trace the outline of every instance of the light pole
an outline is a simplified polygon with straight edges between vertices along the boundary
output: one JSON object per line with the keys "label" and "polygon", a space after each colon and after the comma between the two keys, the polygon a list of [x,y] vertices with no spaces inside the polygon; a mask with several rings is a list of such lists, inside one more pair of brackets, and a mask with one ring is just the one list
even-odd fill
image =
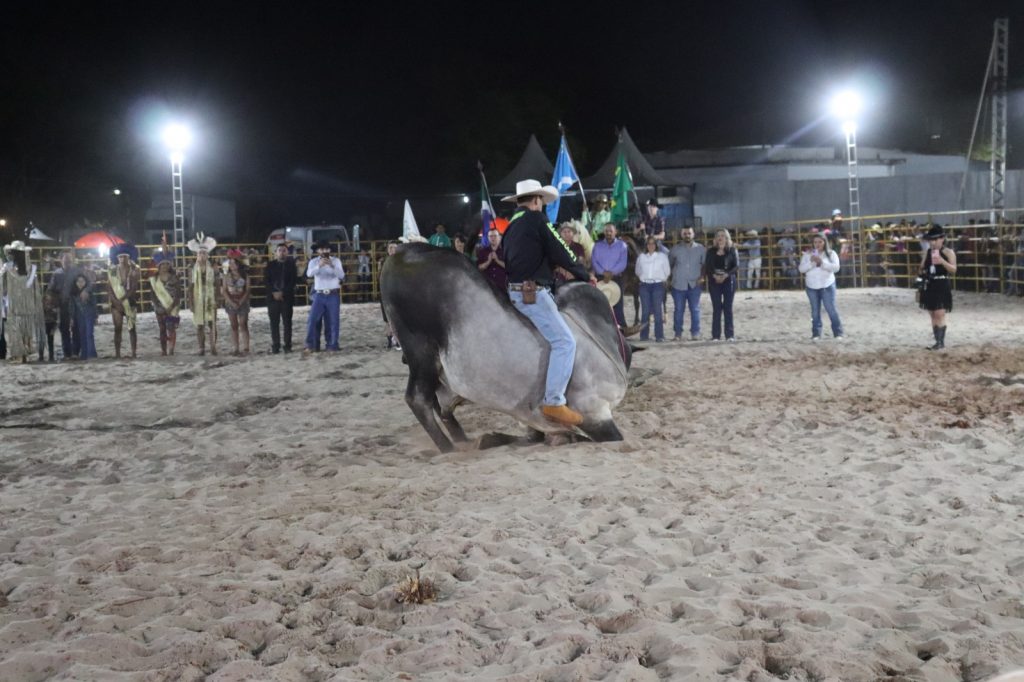
{"label": "light pole", "polygon": [[188,128],[181,124],[171,124],[165,128],[162,135],[164,143],[170,154],[172,182],[173,238],[175,246],[175,265],[180,276],[184,277],[186,267],[185,252],[186,238],[184,224],[182,179],[182,167],[185,151],[191,143],[192,136]]}
{"label": "light pole", "polygon": [[[845,90],[836,94],[831,101],[831,110],[834,116],[842,122],[842,127],[845,137],[848,179],[849,212],[851,228],[851,236],[855,235],[859,241],[861,227],[858,174],[857,147],[857,118],[862,108],[862,101],[860,96],[857,92],[850,90]],[[859,276],[855,249],[854,254],[854,286],[859,286]]]}
{"label": "light pole", "polygon": [[857,118],[862,108],[862,101],[859,94],[851,90],[845,90],[835,95],[831,102],[831,109],[834,116],[841,121],[846,143],[846,158],[848,169],[849,191],[849,214],[852,218],[857,218],[859,227],[860,208],[859,203],[859,190],[857,172]]}

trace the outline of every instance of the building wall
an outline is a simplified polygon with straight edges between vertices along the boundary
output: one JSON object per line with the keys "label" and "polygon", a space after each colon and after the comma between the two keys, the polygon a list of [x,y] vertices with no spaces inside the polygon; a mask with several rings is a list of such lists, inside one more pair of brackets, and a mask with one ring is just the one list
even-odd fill
{"label": "building wall", "polygon": [[[237,233],[235,205],[233,201],[187,194],[183,198],[183,204],[186,232],[189,236],[198,231],[214,236],[219,240],[234,239]],[[165,229],[168,233],[168,239],[172,239],[173,221],[173,208],[170,195],[155,197],[146,213],[145,238],[159,244],[161,234]]]}
{"label": "building wall", "polygon": [[[781,224],[801,220],[827,220],[833,208],[848,209],[848,184],[845,178],[840,180],[774,181],[753,180],[736,182],[720,181],[698,182],[693,194],[694,214],[702,219],[704,226]],[[925,175],[902,175],[880,178],[860,178],[861,215],[865,216],[904,213],[921,213],[960,210],[958,199],[963,175],[959,173],[937,173]],[[967,175],[964,207],[979,209],[978,218],[982,218],[989,203],[989,172],[973,171]],[[1015,209],[1024,206],[1024,170],[1009,170],[1006,175],[1006,207]]]}

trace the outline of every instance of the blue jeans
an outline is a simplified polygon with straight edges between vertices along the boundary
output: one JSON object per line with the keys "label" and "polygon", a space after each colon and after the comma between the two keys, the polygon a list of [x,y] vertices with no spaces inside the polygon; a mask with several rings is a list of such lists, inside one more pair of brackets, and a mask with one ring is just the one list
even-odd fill
{"label": "blue jeans", "polygon": [[326,349],[335,351],[339,349],[338,345],[340,316],[340,294],[337,289],[328,294],[314,293],[307,326],[307,333],[305,347],[312,350],[318,347],[319,335],[318,325],[321,320],[326,321]]}
{"label": "blue jeans", "polygon": [[565,392],[572,374],[575,356],[576,342],[572,333],[557,307],[549,290],[538,288],[536,304],[523,304],[521,291],[509,291],[510,299],[514,306],[530,320],[550,345],[550,349],[545,386],[544,405],[562,405],[566,403]]}
{"label": "blue jeans", "polygon": [[812,337],[820,337],[822,329],[821,308],[823,303],[830,320],[833,337],[843,336],[842,324],[835,304],[836,296],[836,285],[834,283],[827,287],[819,289],[805,288],[810,303],[812,320]]}
{"label": "blue jeans", "polygon": [[712,339],[720,340],[722,331],[722,320],[724,316],[725,334],[726,339],[734,337],[733,312],[733,303],[736,286],[736,278],[734,274],[720,284],[713,281],[709,281],[709,291],[713,309]]}
{"label": "blue jeans", "polygon": [[653,314],[655,322],[655,340],[664,340],[663,319],[663,308],[665,296],[664,284],[660,282],[654,283],[641,283],[639,289],[642,311],[642,325],[640,333],[641,340],[647,340],[649,336],[649,318]]}
{"label": "blue jeans", "polygon": [[684,290],[673,288],[671,290],[674,303],[673,324],[675,336],[681,336],[682,332],[685,309],[688,305],[690,312],[690,335],[700,335],[700,301],[702,290],[698,285]]}

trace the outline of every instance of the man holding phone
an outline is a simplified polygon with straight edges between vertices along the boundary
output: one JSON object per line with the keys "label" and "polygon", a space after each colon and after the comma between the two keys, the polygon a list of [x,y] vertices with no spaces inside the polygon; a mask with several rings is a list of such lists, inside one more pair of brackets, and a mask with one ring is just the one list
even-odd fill
{"label": "man holding phone", "polygon": [[322,322],[326,323],[326,350],[330,352],[338,351],[340,315],[340,286],[345,277],[344,269],[339,259],[332,256],[330,242],[321,241],[317,243],[316,257],[311,259],[307,267],[306,277],[314,280],[311,307],[307,327],[307,333],[304,354],[313,353],[316,347],[318,323]]}

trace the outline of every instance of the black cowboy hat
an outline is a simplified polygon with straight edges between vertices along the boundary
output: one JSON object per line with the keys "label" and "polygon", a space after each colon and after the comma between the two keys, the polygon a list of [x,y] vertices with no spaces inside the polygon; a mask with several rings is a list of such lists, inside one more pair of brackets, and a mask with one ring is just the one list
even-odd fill
{"label": "black cowboy hat", "polygon": [[931,224],[928,231],[924,236],[924,239],[929,240],[941,238],[945,237],[944,231],[941,225],[935,224]]}

